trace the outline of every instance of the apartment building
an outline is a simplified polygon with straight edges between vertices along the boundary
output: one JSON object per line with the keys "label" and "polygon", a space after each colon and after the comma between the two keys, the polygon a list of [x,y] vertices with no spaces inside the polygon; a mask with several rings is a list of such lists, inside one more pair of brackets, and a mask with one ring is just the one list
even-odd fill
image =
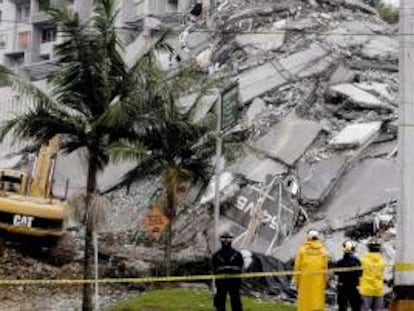
{"label": "apartment building", "polygon": [[90,14],[93,0],[0,0],[0,62],[5,65],[23,74],[28,74],[36,79],[43,76],[43,73],[48,70],[54,57],[53,52],[53,48],[59,41],[56,26],[52,24],[50,18],[44,11],[50,6],[59,7],[67,7],[79,12],[83,18]]}
{"label": "apartment building", "polygon": [[[82,19],[90,17],[95,0],[0,0],[0,63],[6,65],[20,74],[31,78],[37,86],[47,92],[47,86],[44,80],[45,76],[54,66],[54,47],[62,40],[57,29],[45,11],[48,6],[61,7],[65,6],[77,12]],[[134,59],[133,54],[138,54],[142,44],[140,33],[145,27],[147,17],[154,17],[162,20],[167,17],[179,16],[189,11],[194,0],[117,0],[119,12],[117,26],[121,29],[128,29],[122,33],[126,43],[131,43],[127,48],[126,58]],[[26,111],[31,107],[31,103],[23,99],[9,87],[0,87],[0,123],[18,114]],[[13,139],[9,134],[0,142],[0,167],[12,167],[22,156],[6,157],[13,153],[17,153],[29,142],[20,142],[12,144]]]}
{"label": "apartment building", "polygon": [[[60,40],[56,26],[51,21],[45,11],[49,6],[58,7],[67,7],[78,13],[83,20],[90,16],[95,0],[0,0],[0,63],[12,68],[20,73],[29,75],[32,79],[37,80],[44,78],[45,74],[53,67],[54,47]],[[145,26],[146,17],[170,18],[187,12],[195,0],[117,0],[120,13],[117,27],[133,30],[133,36]],[[126,42],[134,41],[129,32],[129,38]]]}

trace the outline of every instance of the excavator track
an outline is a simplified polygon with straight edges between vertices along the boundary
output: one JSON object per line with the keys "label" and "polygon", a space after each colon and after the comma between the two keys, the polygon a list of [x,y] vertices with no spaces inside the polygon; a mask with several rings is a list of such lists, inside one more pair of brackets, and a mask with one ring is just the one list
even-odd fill
{"label": "excavator track", "polygon": [[54,265],[61,266],[72,262],[76,254],[74,250],[74,246],[75,242],[73,236],[67,233],[60,238],[50,247],[49,254],[50,262]]}

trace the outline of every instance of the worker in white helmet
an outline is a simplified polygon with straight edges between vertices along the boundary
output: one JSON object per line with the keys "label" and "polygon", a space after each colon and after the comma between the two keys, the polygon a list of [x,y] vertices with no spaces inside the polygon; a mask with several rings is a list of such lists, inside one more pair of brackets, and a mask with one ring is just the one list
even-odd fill
{"label": "worker in white helmet", "polygon": [[355,255],[356,243],[350,240],[343,242],[343,258],[339,260],[336,264],[336,268],[343,269],[355,269],[357,270],[343,271],[336,271],[335,274],[338,278],[337,289],[337,302],[339,307],[339,311],[347,311],[349,305],[352,311],[360,311],[362,302],[361,297],[358,290],[359,280],[362,273],[360,269],[361,263],[359,259]]}
{"label": "worker in white helmet", "polygon": [[295,273],[293,281],[297,288],[298,292],[298,298],[297,311],[325,311],[325,291],[327,282],[328,254],[320,238],[320,233],[316,230],[313,229],[308,231],[307,235],[307,239],[304,244],[300,247],[299,251],[295,259],[294,270]]}

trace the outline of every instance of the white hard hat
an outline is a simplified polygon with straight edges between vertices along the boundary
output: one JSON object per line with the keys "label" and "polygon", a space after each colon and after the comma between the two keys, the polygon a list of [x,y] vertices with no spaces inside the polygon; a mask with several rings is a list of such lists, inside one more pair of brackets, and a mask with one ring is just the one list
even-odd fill
{"label": "white hard hat", "polygon": [[319,239],[320,235],[318,231],[316,229],[312,229],[308,231],[307,236],[307,237],[309,240],[314,239]]}
{"label": "white hard hat", "polygon": [[343,243],[343,247],[345,252],[351,252],[355,251],[356,245],[353,241],[349,240],[347,240],[347,241]]}

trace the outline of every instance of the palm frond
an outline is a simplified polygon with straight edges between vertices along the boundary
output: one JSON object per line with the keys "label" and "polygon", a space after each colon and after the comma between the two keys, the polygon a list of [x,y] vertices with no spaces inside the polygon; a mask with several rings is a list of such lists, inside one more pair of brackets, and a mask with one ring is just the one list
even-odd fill
{"label": "palm frond", "polygon": [[121,44],[115,27],[116,13],[114,0],[102,0],[97,3],[92,21],[80,22],[77,15],[64,10],[52,10],[50,13],[59,27],[60,34],[66,39],[55,47],[58,69],[49,76],[49,81],[54,87],[54,95],[59,102],[63,102],[67,105],[89,116],[96,117],[101,115],[117,95],[126,92],[124,82],[127,78],[127,70],[119,50]]}
{"label": "palm frond", "polygon": [[61,110],[39,104],[24,114],[16,116],[12,119],[5,122],[2,126],[0,132],[0,139],[3,139],[8,133],[12,133],[14,139],[34,139],[40,143],[45,143],[57,134],[62,134],[77,135],[83,131],[84,122],[81,117],[72,116]]}
{"label": "palm frond", "polygon": [[18,75],[8,68],[4,66],[0,65],[0,81],[7,81],[11,85],[15,92],[25,99],[31,101],[33,105],[38,107],[44,110],[63,111],[63,106],[57,102],[50,96],[37,87],[28,80]]}
{"label": "palm frond", "polygon": [[144,145],[140,142],[136,141],[131,142],[125,141],[120,141],[114,143],[109,146],[109,152],[112,160],[117,161],[134,161],[138,163],[142,162],[149,156],[148,151]]}

